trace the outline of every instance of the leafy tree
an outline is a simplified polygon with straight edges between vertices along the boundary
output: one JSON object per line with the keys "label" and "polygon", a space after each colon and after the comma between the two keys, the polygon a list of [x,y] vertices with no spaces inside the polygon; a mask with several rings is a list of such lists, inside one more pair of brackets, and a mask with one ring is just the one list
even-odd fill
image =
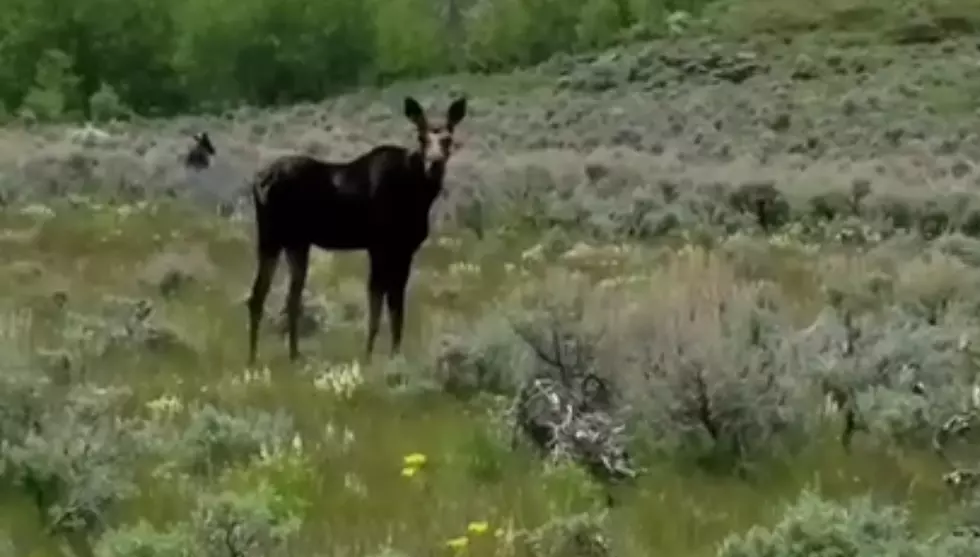
{"label": "leafy tree", "polygon": [[67,113],[68,109],[77,107],[74,102],[76,95],[79,78],[74,74],[72,60],[65,52],[55,49],[51,49],[43,52],[36,66],[36,72],[33,86],[27,91],[23,103],[23,107],[31,111],[34,115],[43,120],[53,120],[61,117]]}
{"label": "leafy tree", "polygon": [[429,75],[455,69],[501,69],[536,62],[558,52],[608,46],[633,32],[635,27],[663,31],[666,16],[680,7],[697,16],[703,4],[713,0],[359,0],[212,0],[7,0],[0,5],[0,105],[38,119],[105,116],[124,106],[139,114],[165,115],[211,107],[220,108],[242,104],[265,105],[313,101],[351,86]]}
{"label": "leafy tree", "polygon": [[183,84],[199,102],[218,103],[245,101],[259,104],[286,103],[304,99],[320,98],[344,85],[357,83],[372,59],[371,28],[367,7],[359,0],[333,0],[314,4],[301,0],[218,0],[207,3],[186,0],[177,16],[182,32],[175,55],[175,66],[185,78]]}

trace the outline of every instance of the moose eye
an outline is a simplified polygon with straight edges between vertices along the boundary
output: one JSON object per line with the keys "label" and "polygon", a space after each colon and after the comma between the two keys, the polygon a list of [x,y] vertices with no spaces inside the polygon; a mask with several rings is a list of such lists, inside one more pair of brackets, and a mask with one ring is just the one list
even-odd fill
{"label": "moose eye", "polygon": [[447,150],[452,147],[453,141],[451,137],[447,136],[444,136],[439,139],[439,143],[442,148]]}

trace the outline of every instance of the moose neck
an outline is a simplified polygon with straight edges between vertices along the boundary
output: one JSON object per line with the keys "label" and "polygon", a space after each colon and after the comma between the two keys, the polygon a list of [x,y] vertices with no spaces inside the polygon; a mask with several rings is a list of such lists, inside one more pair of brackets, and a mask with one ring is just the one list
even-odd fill
{"label": "moose neck", "polygon": [[421,153],[414,152],[410,159],[410,164],[412,171],[416,176],[417,181],[423,186],[429,195],[426,202],[431,203],[438,195],[442,188],[445,171],[445,161],[434,162],[427,165]]}
{"label": "moose neck", "polygon": [[443,160],[439,162],[433,162],[428,165],[423,165],[423,174],[426,180],[434,189],[441,189],[445,171],[446,164]]}

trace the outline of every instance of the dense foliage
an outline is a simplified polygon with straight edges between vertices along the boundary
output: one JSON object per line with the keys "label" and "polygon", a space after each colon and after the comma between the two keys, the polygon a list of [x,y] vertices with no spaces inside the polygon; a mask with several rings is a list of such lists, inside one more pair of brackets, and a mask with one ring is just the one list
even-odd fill
{"label": "dense foliage", "polygon": [[295,0],[80,0],[66,4],[57,0],[7,0],[0,8],[0,118],[18,114],[29,120],[84,116],[97,119],[135,113],[167,115],[242,104],[265,105],[315,100],[344,89],[460,70],[479,72],[506,69],[539,62],[555,54],[579,52],[629,41],[707,29],[745,36],[797,33],[803,30],[825,29],[850,32],[862,30],[902,44],[969,32],[980,27],[980,14],[972,3],[947,0],[913,0],[896,12],[889,0],[844,0],[805,10],[777,0],[337,0],[314,2]]}
{"label": "dense foliage", "polygon": [[81,0],[69,3],[52,0],[9,0],[0,7],[0,115],[21,112],[43,119],[79,114],[98,117],[126,108],[141,113],[169,113],[245,102],[262,105],[317,99],[342,88],[458,69],[484,70],[535,62],[557,52],[607,45],[631,36],[656,34],[664,27],[669,10],[690,9],[702,0],[669,2],[658,0],[388,0],[329,0],[315,3],[302,0],[134,0]]}

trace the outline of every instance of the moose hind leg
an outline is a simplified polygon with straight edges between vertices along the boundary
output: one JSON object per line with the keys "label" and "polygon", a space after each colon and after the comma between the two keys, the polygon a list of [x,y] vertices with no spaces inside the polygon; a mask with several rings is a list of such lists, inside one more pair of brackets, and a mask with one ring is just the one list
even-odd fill
{"label": "moose hind leg", "polygon": [[290,360],[296,361],[300,356],[298,348],[298,321],[302,306],[302,295],[308,272],[310,246],[299,247],[287,249],[286,256],[290,272],[289,285],[286,302],[289,351]]}
{"label": "moose hind leg", "polygon": [[278,262],[279,250],[260,251],[257,260],[257,268],[248,302],[249,318],[249,347],[248,366],[254,365],[257,355],[257,346],[259,330],[262,318],[265,301],[268,295]]}

